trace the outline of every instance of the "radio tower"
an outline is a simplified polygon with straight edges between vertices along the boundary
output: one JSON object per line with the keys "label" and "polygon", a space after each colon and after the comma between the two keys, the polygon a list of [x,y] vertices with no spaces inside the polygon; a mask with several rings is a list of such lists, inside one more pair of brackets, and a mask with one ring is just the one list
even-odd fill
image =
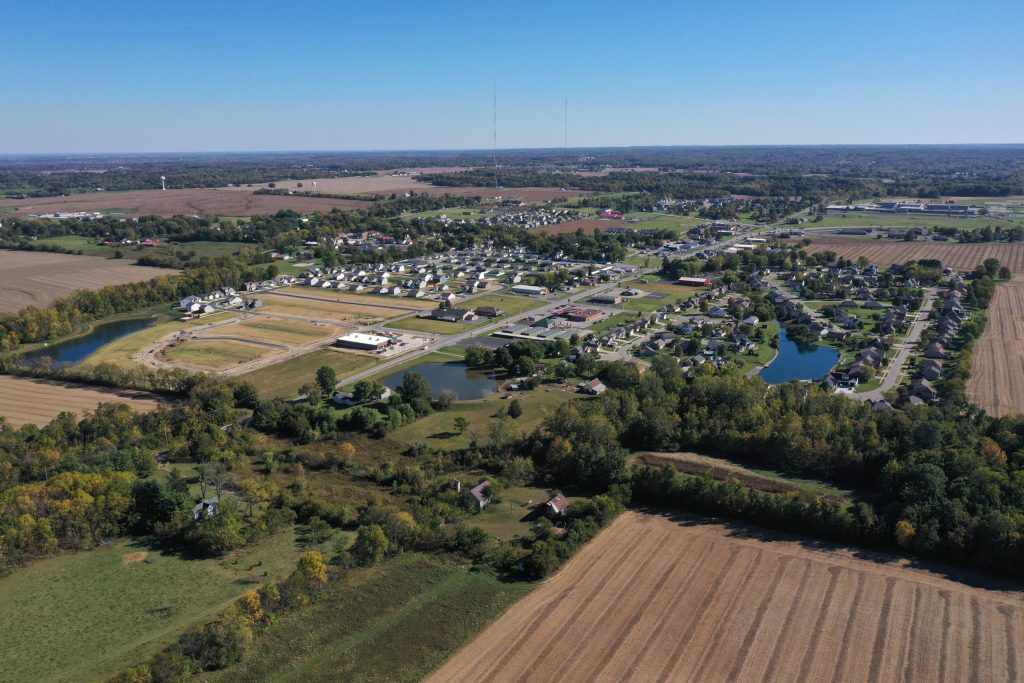
{"label": "radio tower", "polygon": [[568,167],[568,146],[567,142],[568,136],[568,97],[565,98],[564,121],[564,134],[563,147],[566,166]]}
{"label": "radio tower", "polygon": [[496,78],[493,87],[493,104],[492,108],[493,118],[493,158],[495,178],[495,199],[499,197],[498,163],[497,158],[497,108],[496,85]]}

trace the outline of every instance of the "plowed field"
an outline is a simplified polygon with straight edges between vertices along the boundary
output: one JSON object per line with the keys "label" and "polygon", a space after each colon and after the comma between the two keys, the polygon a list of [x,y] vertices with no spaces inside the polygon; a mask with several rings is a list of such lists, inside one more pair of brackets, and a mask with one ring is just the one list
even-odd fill
{"label": "plowed field", "polygon": [[996,292],[987,314],[987,323],[985,331],[974,347],[970,378],[967,385],[968,396],[992,415],[1000,416],[1012,413],[1024,413],[1024,281],[997,284]]}
{"label": "plowed field", "polygon": [[541,587],[523,599],[428,679],[432,683],[456,681],[556,681],[560,683],[599,681],[1012,681],[1021,681],[1024,600],[1017,594],[968,586],[887,558],[885,563],[859,559],[847,551],[812,548],[790,538],[711,523],[695,518],[625,513]]}
{"label": "plowed field", "polygon": [[154,395],[143,392],[113,390],[62,382],[41,380],[0,375],[0,414],[10,424],[16,427],[30,423],[44,426],[63,411],[70,411],[83,418],[85,412],[94,410],[101,402],[127,403],[136,411],[154,410],[162,401]]}
{"label": "plowed field", "polygon": [[174,274],[178,271],[168,269],[138,266],[124,260],[115,260],[95,257],[50,253],[1,250],[0,255],[0,312],[15,312],[29,305],[44,307],[56,299],[81,289],[99,289],[107,285],[120,284],[149,280],[155,277]]}
{"label": "plowed field", "polygon": [[966,244],[916,241],[909,242],[851,237],[826,236],[822,237],[811,237],[813,243],[805,249],[810,253],[832,251],[841,257],[854,260],[863,255],[876,265],[902,264],[910,260],[927,259],[938,259],[946,266],[963,271],[972,270],[987,258],[994,257],[1017,273],[1024,273],[1024,243],[978,243]]}

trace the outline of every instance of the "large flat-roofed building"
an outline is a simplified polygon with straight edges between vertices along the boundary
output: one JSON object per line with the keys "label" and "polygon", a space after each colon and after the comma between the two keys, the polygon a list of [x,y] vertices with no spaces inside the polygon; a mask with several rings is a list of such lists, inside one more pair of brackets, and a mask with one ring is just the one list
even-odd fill
{"label": "large flat-roofed building", "polygon": [[528,295],[534,296],[547,294],[549,291],[547,287],[528,285],[516,285],[511,288],[511,292],[515,294]]}
{"label": "large flat-roofed building", "polygon": [[389,337],[360,333],[351,333],[337,338],[335,345],[339,347],[371,351],[385,348],[393,342]]}

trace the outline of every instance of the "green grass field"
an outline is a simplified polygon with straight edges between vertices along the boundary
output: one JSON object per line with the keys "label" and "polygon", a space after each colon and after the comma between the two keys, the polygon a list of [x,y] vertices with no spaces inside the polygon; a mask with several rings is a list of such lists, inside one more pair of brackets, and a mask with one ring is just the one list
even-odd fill
{"label": "green grass field", "polygon": [[91,237],[71,235],[38,239],[35,244],[55,245],[71,250],[82,251],[84,255],[107,257],[112,257],[119,249],[123,254],[125,259],[134,260],[146,254],[166,254],[175,249],[187,252],[195,252],[195,256],[204,256],[213,257],[237,253],[244,246],[257,246],[252,244],[240,242],[221,242],[207,241],[185,242],[171,242],[165,243],[161,240],[161,245],[154,247],[140,247],[133,245],[117,245],[111,246],[99,244]]}
{"label": "green grass field", "polygon": [[89,364],[97,364],[103,362],[107,362],[122,366],[133,366],[137,363],[131,357],[144,350],[150,345],[163,338],[182,330],[191,330],[210,323],[227,321],[233,317],[234,313],[217,313],[200,319],[185,321],[176,319],[157,324],[108,343],[87,357],[85,362]]}
{"label": "green grass field", "polygon": [[449,335],[467,331],[484,323],[482,319],[473,323],[449,322],[426,318],[410,317],[388,324],[389,328],[442,335]]}
{"label": "green grass field", "polygon": [[326,349],[322,349],[261,368],[240,377],[253,385],[261,395],[268,397],[291,397],[297,395],[299,386],[307,382],[314,381],[316,370],[323,366],[332,367],[340,378],[365,369],[381,362],[375,357]]}
{"label": "green grass field", "polygon": [[[162,552],[144,541],[118,540],[102,548],[41,560],[0,580],[0,682],[21,683],[28,681],[101,681],[169,644],[194,623],[214,618],[228,603],[254,587],[252,565],[263,562],[255,576],[260,580],[278,580],[290,574],[303,548],[298,545],[294,530],[277,534],[258,545],[222,559],[190,560]],[[124,562],[125,554],[142,552],[150,562]]]}
{"label": "green grass field", "polygon": [[500,495],[501,500],[486,507],[467,522],[470,526],[478,526],[498,540],[508,541],[520,537],[530,537],[533,524],[538,520],[540,511],[533,508],[544,504],[553,494],[547,489],[534,487],[520,486],[503,490]]}
{"label": "green grass field", "polygon": [[636,312],[620,312],[598,321],[591,325],[585,330],[581,330],[581,337],[585,336],[586,332],[591,332],[597,334],[607,330],[627,323],[637,319]]}
{"label": "green grass field", "polygon": [[217,340],[188,340],[176,346],[167,348],[163,353],[170,362],[187,364],[211,371],[217,371],[248,362],[279,352],[272,348],[219,339]]}
{"label": "green grass field", "polygon": [[[506,399],[497,396],[483,399],[456,402],[449,410],[436,411],[390,433],[389,438],[402,444],[423,443],[432,448],[449,450],[469,447],[474,434],[481,445],[488,441],[490,426],[496,422],[495,414],[510,402]],[[538,426],[564,402],[581,397],[576,394],[544,387],[512,395],[520,400],[524,413],[512,422],[520,432],[528,432]],[[459,416],[466,418],[470,426],[464,434],[456,434],[454,427],[454,419]]]}
{"label": "green grass field", "polygon": [[503,316],[512,316],[529,311],[544,305],[545,301],[529,297],[495,294],[486,294],[481,296],[470,298],[459,305],[466,308],[476,308],[484,306],[496,307],[503,311]]}
{"label": "green grass field", "polygon": [[334,326],[320,325],[289,319],[257,317],[244,321],[233,327],[221,328],[223,333],[233,333],[237,332],[240,336],[292,345],[302,345],[337,334],[340,330]]}
{"label": "green grass field", "polygon": [[270,683],[333,681],[418,681],[442,664],[447,658],[531,589],[533,584],[501,582],[491,574],[416,553],[408,553],[377,567],[352,571],[331,585],[319,601],[293,613],[284,614],[266,633],[258,637],[251,656],[241,664],[218,672],[199,676],[198,681],[264,681]]}

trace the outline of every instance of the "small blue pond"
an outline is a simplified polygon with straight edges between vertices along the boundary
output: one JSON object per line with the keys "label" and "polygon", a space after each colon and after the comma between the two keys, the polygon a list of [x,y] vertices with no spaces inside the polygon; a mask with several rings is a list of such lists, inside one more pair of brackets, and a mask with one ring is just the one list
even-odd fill
{"label": "small blue pond", "polygon": [[115,321],[96,325],[88,334],[52,344],[23,354],[19,357],[20,363],[31,366],[38,366],[48,364],[53,367],[68,367],[78,364],[91,354],[103,346],[117,339],[137,331],[151,326],[157,321],[153,318],[142,318]]}
{"label": "small blue pond", "polygon": [[436,400],[442,391],[453,391],[459,400],[464,400],[484,398],[497,392],[498,382],[490,373],[468,369],[463,363],[424,363],[390,375],[383,379],[383,383],[392,390],[400,385],[406,372],[415,372],[421,374],[430,386],[432,395]]}
{"label": "small blue pond", "polygon": [[761,370],[759,374],[768,384],[780,384],[793,380],[812,380],[819,379],[832,370],[839,360],[841,354],[833,347],[814,345],[802,345],[788,339],[787,333],[784,328],[781,332],[779,351],[776,357],[769,366]]}

